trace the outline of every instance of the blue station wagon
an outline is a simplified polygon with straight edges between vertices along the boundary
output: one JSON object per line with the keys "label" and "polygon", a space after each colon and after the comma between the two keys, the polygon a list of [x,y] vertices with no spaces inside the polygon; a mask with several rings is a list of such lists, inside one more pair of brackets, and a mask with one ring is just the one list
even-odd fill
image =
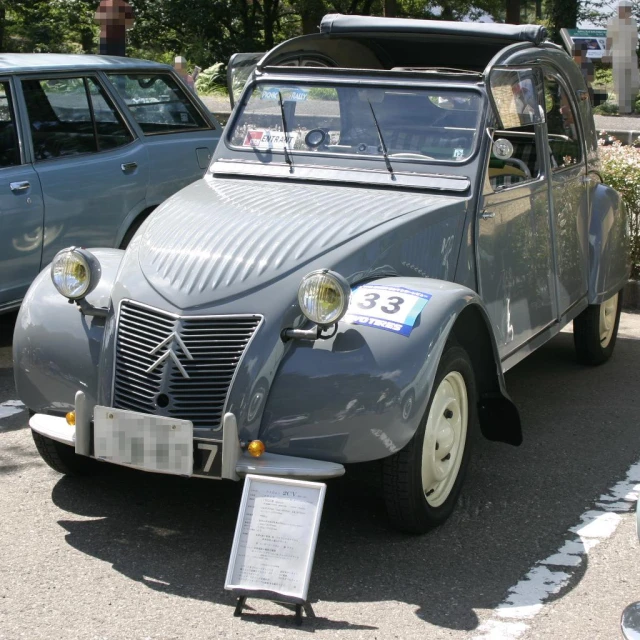
{"label": "blue station wagon", "polygon": [[104,56],[37,54],[1,54],[0,59],[0,312],[18,307],[32,280],[60,249],[69,245],[84,246],[124,247],[152,209],[180,189],[202,176],[219,139],[220,127],[198,98],[185,86],[171,67],[146,61]]}

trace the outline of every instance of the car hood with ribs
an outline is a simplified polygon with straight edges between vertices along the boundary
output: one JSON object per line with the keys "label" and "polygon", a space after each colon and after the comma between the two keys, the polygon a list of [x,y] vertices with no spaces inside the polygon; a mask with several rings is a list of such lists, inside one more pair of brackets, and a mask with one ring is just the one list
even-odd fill
{"label": "car hood with ribs", "polygon": [[415,212],[427,213],[451,202],[451,198],[445,196],[356,187],[215,178],[208,176],[178,193],[163,204],[145,225],[137,242],[139,266],[151,286],[174,305],[181,308],[211,304],[262,288],[341,246],[349,253],[349,242],[381,225]]}

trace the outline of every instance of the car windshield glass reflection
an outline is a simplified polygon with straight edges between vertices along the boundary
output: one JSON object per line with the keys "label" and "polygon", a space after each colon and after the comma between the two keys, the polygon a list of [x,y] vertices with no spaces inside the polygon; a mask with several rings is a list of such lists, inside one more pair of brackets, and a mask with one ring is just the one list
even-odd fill
{"label": "car windshield glass reflection", "polygon": [[[480,94],[470,90],[445,89],[369,88],[342,86],[319,86],[263,83],[256,86],[238,115],[227,137],[231,146],[256,153],[283,152],[285,147],[294,153],[311,154],[334,154],[346,157],[364,156],[384,159],[381,135],[391,160],[457,163],[465,161],[472,155],[475,146],[482,101]],[[281,111],[279,95],[284,105]]]}

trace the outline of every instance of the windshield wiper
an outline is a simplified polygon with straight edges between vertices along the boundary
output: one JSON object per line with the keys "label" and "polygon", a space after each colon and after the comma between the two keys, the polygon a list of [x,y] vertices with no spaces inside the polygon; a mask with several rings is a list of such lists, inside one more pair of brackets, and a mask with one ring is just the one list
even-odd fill
{"label": "windshield wiper", "polygon": [[293,172],[293,161],[287,147],[287,130],[285,114],[282,98],[280,90],[278,90],[278,101],[280,109],[283,130],[284,136],[284,147],[283,147],[285,159],[288,164],[290,168],[290,172]]}
{"label": "windshield wiper", "polygon": [[367,99],[379,138],[384,158],[386,166],[390,174],[394,177],[394,172],[391,163],[389,159],[387,148],[384,141],[382,133],[380,128],[373,108],[371,103],[369,99]]}

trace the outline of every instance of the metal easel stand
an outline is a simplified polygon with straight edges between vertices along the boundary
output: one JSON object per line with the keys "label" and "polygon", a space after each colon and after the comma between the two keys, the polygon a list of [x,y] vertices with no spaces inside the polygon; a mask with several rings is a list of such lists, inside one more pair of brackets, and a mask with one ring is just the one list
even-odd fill
{"label": "metal easel stand", "polygon": [[302,625],[303,617],[303,610],[307,612],[307,617],[313,616],[313,610],[309,602],[298,599],[269,592],[248,592],[235,590],[233,591],[237,598],[234,614],[234,617],[241,617],[243,609],[246,603],[248,597],[270,600],[280,604],[293,604],[295,607],[295,622],[298,626]]}

